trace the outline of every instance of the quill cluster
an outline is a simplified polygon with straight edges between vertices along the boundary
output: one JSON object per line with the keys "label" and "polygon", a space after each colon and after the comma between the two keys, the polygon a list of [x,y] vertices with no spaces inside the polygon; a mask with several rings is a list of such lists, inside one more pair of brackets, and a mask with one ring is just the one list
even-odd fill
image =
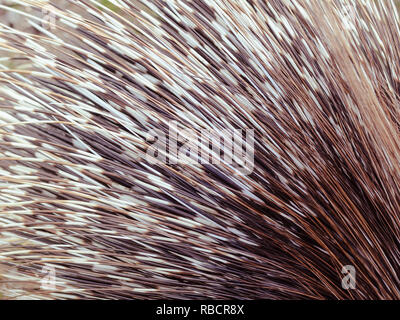
{"label": "quill cluster", "polygon": [[[0,50],[11,54],[0,57],[0,278],[0,292],[7,298],[23,297],[57,299],[76,298],[263,299],[400,299],[400,169],[399,97],[400,51],[400,20],[393,1],[313,0],[112,0],[109,7],[96,0],[70,1],[72,8],[61,10],[55,1],[16,0],[18,4],[40,13],[47,6],[43,15],[0,4],[0,8],[19,12],[38,32],[30,33],[0,23]],[[150,163],[133,155],[150,147],[145,134],[152,129],[167,132],[170,120],[189,130],[254,129],[254,167],[250,175],[240,175],[232,165]],[[353,265],[357,273],[356,289],[344,290],[341,285],[343,265]],[[55,269],[56,286],[50,290],[39,287],[43,267]]]}

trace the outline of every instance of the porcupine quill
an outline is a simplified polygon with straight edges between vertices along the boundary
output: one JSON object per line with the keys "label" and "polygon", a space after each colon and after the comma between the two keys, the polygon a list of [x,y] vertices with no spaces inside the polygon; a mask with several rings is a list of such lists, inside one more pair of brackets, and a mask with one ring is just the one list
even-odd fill
{"label": "porcupine quill", "polygon": [[[6,298],[63,299],[201,299],[400,299],[399,263],[400,203],[399,75],[400,63],[400,20],[393,1],[241,0],[190,0],[112,1],[113,10],[95,0],[70,1],[71,8],[63,11],[53,0],[48,3],[23,0],[14,2],[32,11],[0,5],[0,9],[20,12],[38,32],[33,34],[0,23],[0,49],[11,54],[0,59],[0,293]],[[254,167],[250,175],[239,175],[231,165],[150,163],[135,156],[151,145],[145,134],[153,129],[167,133],[170,121],[176,121],[182,130],[254,129]],[[357,273],[355,290],[346,290],[341,286],[342,266],[353,265]],[[44,267],[55,268],[57,285],[51,290],[42,290],[39,280]],[[46,9],[47,15],[34,15]]]}

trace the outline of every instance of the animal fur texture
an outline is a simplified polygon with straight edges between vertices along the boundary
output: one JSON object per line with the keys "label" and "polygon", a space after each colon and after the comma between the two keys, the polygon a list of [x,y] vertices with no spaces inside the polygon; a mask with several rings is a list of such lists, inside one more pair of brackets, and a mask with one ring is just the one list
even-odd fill
{"label": "animal fur texture", "polygon": [[[400,299],[399,261],[400,209],[400,99],[400,20],[393,1],[287,0],[114,0],[109,7],[94,0],[70,1],[72,8],[61,11],[55,2],[21,0],[15,2],[31,11],[0,5],[2,9],[20,12],[40,33],[28,33],[0,23],[0,49],[10,54],[0,57],[0,293],[7,298],[60,299],[201,299]],[[240,175],[231,165],[150,163],[134,156],[151,146],[145,135],[152,129],[167,133],[169,122],[176,121],[182,129],[199,130],[254,129],[254,168],[249,175]],[[347,290],[342,287],[342,267],[355,266],[356,288]],[[47,267],[55,270],[55,288],[43,289],[40,282]]]}

